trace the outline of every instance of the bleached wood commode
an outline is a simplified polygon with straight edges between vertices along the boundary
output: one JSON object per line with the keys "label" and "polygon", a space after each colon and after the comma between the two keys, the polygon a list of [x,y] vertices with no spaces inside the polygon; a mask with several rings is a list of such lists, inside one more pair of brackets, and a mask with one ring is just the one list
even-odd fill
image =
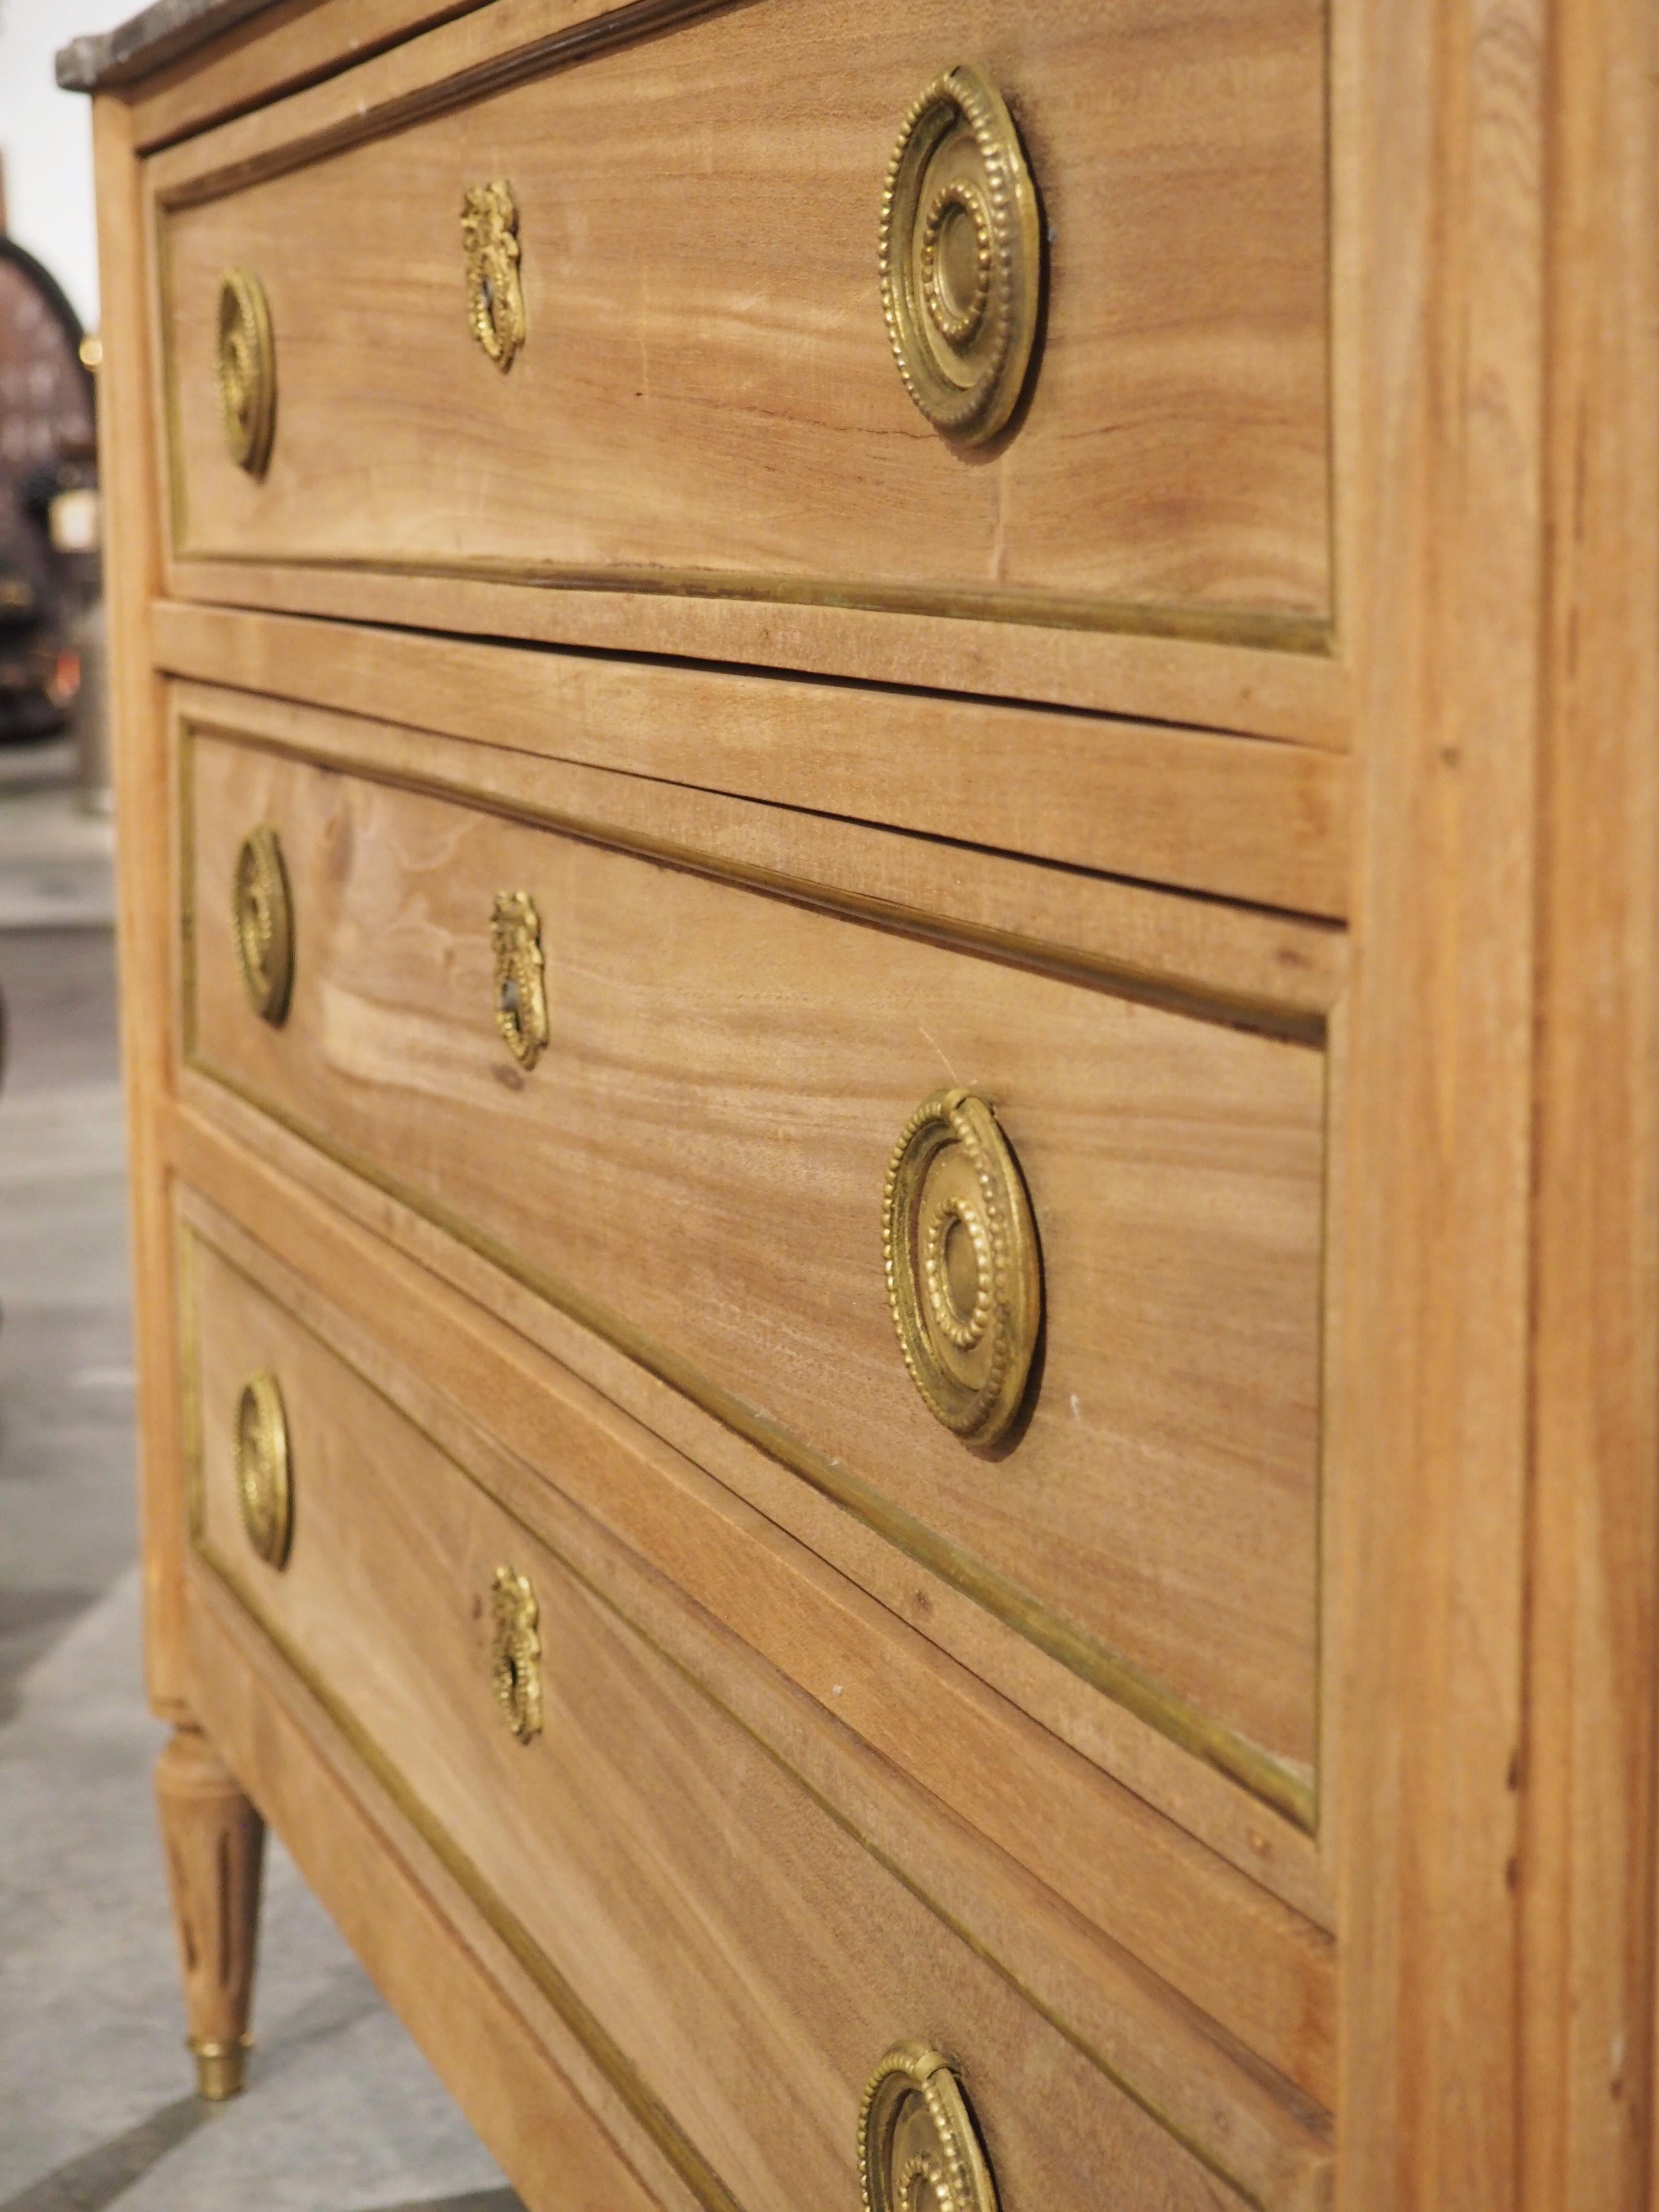
{"label": "bleached wood commode", "polygon": [[270,1821],[537,2212],[1127,2212],[1632,2209],[1649,2203],[1653,2064],[1656,1468],[1659,1464],[1659,493],[1650,11],[1629,0],[167,0],[59,65],[96,97],[125,998],[139,1297],[150,1689],[177,1731],[159,1775],[194,2046],[209,2095],[241,2081],[264,1820]]}

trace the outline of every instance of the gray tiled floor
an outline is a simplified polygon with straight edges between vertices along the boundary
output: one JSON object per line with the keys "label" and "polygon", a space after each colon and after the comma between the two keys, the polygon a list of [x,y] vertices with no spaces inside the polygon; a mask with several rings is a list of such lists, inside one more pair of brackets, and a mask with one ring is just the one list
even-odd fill
{"label": "gray tiled floor", "polygon": [[[512,2212],[518,2201],[277,1848],[268,1858],[253,2061],[245,2096],[216,2109],[191,2095],[172,1930],[149,1797],[149,1771],[161,1734],[142,1700],[132,1491],[132,1397],[110,937],[100,927],[0,932],[0,984],[10,1011],[10,1059],[0,1098],[0,2212]],[[12,818],[0,823],[0,875],[3,875]]]}

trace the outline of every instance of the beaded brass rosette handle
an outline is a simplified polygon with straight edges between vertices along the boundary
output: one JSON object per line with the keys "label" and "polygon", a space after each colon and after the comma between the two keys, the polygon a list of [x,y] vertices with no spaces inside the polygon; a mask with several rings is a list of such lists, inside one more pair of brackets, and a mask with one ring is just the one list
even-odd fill
{"label": "beaded brass rosette handle", "polygon": [[1043,1297],[1036,1236],[1020,1171],[988,1101],[972,1091],[951,1088],[925,1100],[907,1123],[890,1160],[884,1191],[884,1258],[890,1309],[906,1364],[926,1404],[939,1420],[976,1449],[991,1450],[1006,1437],[1020,1416],[1040,1333]]}
{"label": "beaded brass rosette handle", "polygon": [[887,175],[881,210],[880,252],[884,313],[899,374],[921,412],[943,434],[969,446],[989,440],[1007,424],[1025,383],[1039,317],[1042,276],[1040,222],[1036,191],[1012,118],[997,88],[980,70],[963,64],[928,85],[907,113]]}
{"label": "beaded brass rosette handle", "polygon": [[943,2055],[919,2041],[898,2044],[886,2054],[866,2088],[860,2115],[860,2165],[864,2212],[998,2212],[994,2184],[964,2092]]}
{"label": "beaded brass rosette handle", "polygon": [[240,268],[228,270],[222,280],[216,325],[216,384],[222,425],[229,454],[236,465],[257,479],[266,471],[273,441],[276,412],[276,364],[271,319],[264,287],[253,271]]}

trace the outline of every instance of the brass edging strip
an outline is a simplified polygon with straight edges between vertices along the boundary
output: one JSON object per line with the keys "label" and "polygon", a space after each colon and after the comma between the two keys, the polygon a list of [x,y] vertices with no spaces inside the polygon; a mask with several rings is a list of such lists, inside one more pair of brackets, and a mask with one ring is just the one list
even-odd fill
{"label": "brass edging strip", "polygon": [[197,561],[214,566],[501,584],[528,588],[783,605],[1000,623],[1034,629],[1114,635],[1273,651],[1300,658],[1331,658],[1332,625],[1322,617],[1273,613],[1235,607],[1205,608],[1048,595],[1036,591],[914,587],[872,581],[811,580],[757,572],[529,562],[482,556],[467,562],[362,556],[326,556],[190,549],[179,540],[174,559],[181,568]]}
{"label": "brass edging strip", "polygon": [[629,2109],[708,2212],[744,2212],[744,2209],[647,2087],[637,2069],[465,1852],[406,1784],[399,1771],[347,1708],[337,1701],[289,1640],[242,1591],[225,1563],[204,1540],[196,1540],[194,1553],[234,1605],[261,1633],[451,1877],[460,1887],[538,1989],[605,2075]]}
{"label": "brass edging strip", "polygon": [[[1270,2212],[1263,2199],[1029,1988],[1007,1966],[693,1670],[628,1613],[541,1529],[531,1525],[486,1478],[457,1459],[343,1351],[258,1283],[200,1226],[188,1222],[187,1235],[343,1367],[399,1420],[415,1430],[460,1478],[488,1499],[556,1562],[561,1571],[744,1735],[820,1810],[1094,2067],[1188,2153],[1260,2212]],[[398,1807],[438,1854],[488,1920],[514,1948],[508,1931],[496,1924],[497,1910],[517,1929],[532,1959],[514,1953],[541,1984],[534,1962],[545,1962],[545,1955],[404,1779],[400,1771],[361,1724],[339,1704],[282,1631],[276,1627],[198,1529],[192,1529],[192,1547],[239,1609],[248,1616],[347,1739]],[[555,2008],[610,2074],[610,2068],[557,2002]],[[428,1826],[447,1844],[454,1863],[434,1841]],[[572,2002],[590,2019],[573,1990]],[[610,2050],[617,2048],[598,2027]]]}
{"label": "brass edging strip", "polygon": [[[392,789],[465,805],[467,811],[549,831],[598,849],[615,851],[843,920],[1119,997],[1182,1016],[1319,1049],[1326,1042],[1327,1013],[1213,985],[1175,980],[1170,974],[1049,940],[937,915],[707,851],[539,805],[532,800],[504,798],[442,776],[388,769],[355,754],[320,754],[304,746],[191,713],[181,723],[185,755],[192,761],[194,741],[202,737]],[[1093,870],[1102,879],[1204,905],[1223,904],[1262,915],[1279,915],[1335,939],[1346,933],[1341,921]],[[189,923],[194,876],[185,878],[184,914]],[[927,834],[880,830],[880,833],[936,843]],[[190,1051],[194,1047],[194,1001],[186,1009]],[[1042,868],[1042,861],[1015,855],[1020,864]],[[193,805],[193,794],[185,787],[180,804]]]}
{"label": "brass edging strip", "polygon": [[499,1240],[258,1092],[198,1051],[185,1064],[262,1113],[357,1179],[390,1198],[628,1357],[796,1474],[896,1549],[935,1575],[1182,1750],[1216,1769],[1311,1836],[1317,1832],[1317,1786],[1036,1601],[998,1571],[950,1544],[858,1476],[574,1286],[523,1259]]}
{"label": "brass edging strip", "polygon": [[204,1240],[194,1224],[185,1218],[178,1204],[178,1187],[175,1182],[171,1191],[170,1218],[177,1244],[178,1376],[184,1455],[183,1498],[186,1539],[192,1547],[198,1543],[203,1531],[204,1504],[204,1428],[200,1389],[199,1293],[200,1249]]}

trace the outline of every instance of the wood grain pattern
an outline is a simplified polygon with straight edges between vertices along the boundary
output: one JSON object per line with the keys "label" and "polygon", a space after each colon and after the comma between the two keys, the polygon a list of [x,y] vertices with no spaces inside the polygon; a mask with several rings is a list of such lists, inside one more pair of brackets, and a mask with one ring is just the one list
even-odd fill
{"label": "wood grain pattern", "polygon": [[1543,7],[1529,0],[1390,0],[1338,13],[1338,218],[1345,236],[1336,319],[1358,432],[1344,491],[1348,623],[1361,684],[1354,981],[1349,999],[1339,1359],[1333,1378],[1330,1464],[1343,1655],[1333,1680],[1340,1753],[1328,1799],[1338,1828],[1343,1994],[1340,2206],[1365,2212],[1482,2212],[1516,2202],[1518,2129],[1516,1870],[1531,1284],[1530,1220],[1540,580]]}
{"label": "wood grain pattern", "polygon": [[[1328,605],[1322,13],[1316,0],[1267,0],[1173,15],[1143,1],[1103,20],[1080,0],[1035,15],[998,0],[938,0],[875,19],[839,0],[724,10],[503,89],[500,59],[549,8],[478,14],[155,160],[165,216],[165,342],[171,367],[179,552],[403,564],[497,562],[567,578],[946,610],[1210,633],[1316,648]],[[873,239],[884,173],[905,108],[943,65],[972,52],[1007,89],[1043,194],[1049,279],[1042,357],[1023,427],[988,460],[959,458],[925,424],[899,384],[881,316]],[[228,464],[213,408],[213,327],[223,270],[256,266],[270,299],[280,366],[279,426],[270,471],[257,485]],[[456,210],[467,184],[507,176],[519,207],[529,342],[505,378],[482,356],[466,328]],[[395,88],[418,80],[417,106],[465,52],[489,98],[410,120]],[[307,147],[306,165],[224,193],[283,133]],[[354,142],[327,152],[331,111]]]}
{"label": "wood grain pattern", "polygon": [[1659,1586],[1659,783],[1653,742],[1659,695],[1659,447],[1652,397],[1659,381],[1659,207],[1656,207],[1655,22],[1650,9],[1620,3],[1559,9],[1553,51],[1553,200],[1547,276],[1550,321],[1545,490],[1549,552],[1540,813],[1538,1198],[1528,1674],[1522,1843],[1522,2203],[1528,2212],[1592,2212],[1654,2203],[1656,1589]]}
{"label": "wood grain pattern", "polygon": [[[312,1335],[205,1251],[203,1255],[204,1548],[407,1792],[517,1920],[602,2037],[709,2165],[702,2191],[713,2201],[837,2204],[853,2179],[857,2099],[866,2074],[905,2021],[942,2040],[962,2063],[1005,2189],[1029,2200],[1129,2206],[1153,2191],[1171,2206],[1235,2201],[866,1852],[757,1742]],[[306,1503],[289,1567],[277,1577],[252,1562],[241,1542],[226,1442],[241,1374],[250,1362],[274,1364],[284,1379]],[[489,1686],[488,1587],[500,1558],[531,1576],[540,1604],[545,1731],[526,1747],[501,1723]]]}
{"label": "wood grain pattern", "polygon": [[[1312,1778],[1323,1082],[1318,1052],[941,951],[473,812],[204,737],[191,744],[194,902],[191,1056],[546,1279],[593,1320],[734,1420],[817,1452],[815,1479],[908,1551],[1058,1651],[1073,1627],[1182,1702],[1190,1731],[1206,1714],[1305,1783]],[[881,1273],[878,1203],[888,1153],[915,1104],[950,1080],[976,1083],[996,1101],[1024,1171],[1043,1239],[1048,1321],[1044,1377],[1026,1438],[1006,1462],[976,1461],[926,1413],[897,1358]],[[293,1007],[280,1033],[251,1016],[222,914],[239,842],[256,820],[278,829],[293,887],[298,948]],[[495,1036],[488,913],[501,887],[530,889],[542,916],[556,1043],[525,1079]],[[1073,1662],[1134,1706],[1136,1683],[1083,1652]]]}
{"label": "wood grain pattern", "polygon": [[164,603],[155,610],[157,659],[178,674],[537,755],[921,833],[1322,918],[1346,910],[1349,766],[1344,760],[1282,744],[917,695],[618,661],[608,656],[536,652]]}

